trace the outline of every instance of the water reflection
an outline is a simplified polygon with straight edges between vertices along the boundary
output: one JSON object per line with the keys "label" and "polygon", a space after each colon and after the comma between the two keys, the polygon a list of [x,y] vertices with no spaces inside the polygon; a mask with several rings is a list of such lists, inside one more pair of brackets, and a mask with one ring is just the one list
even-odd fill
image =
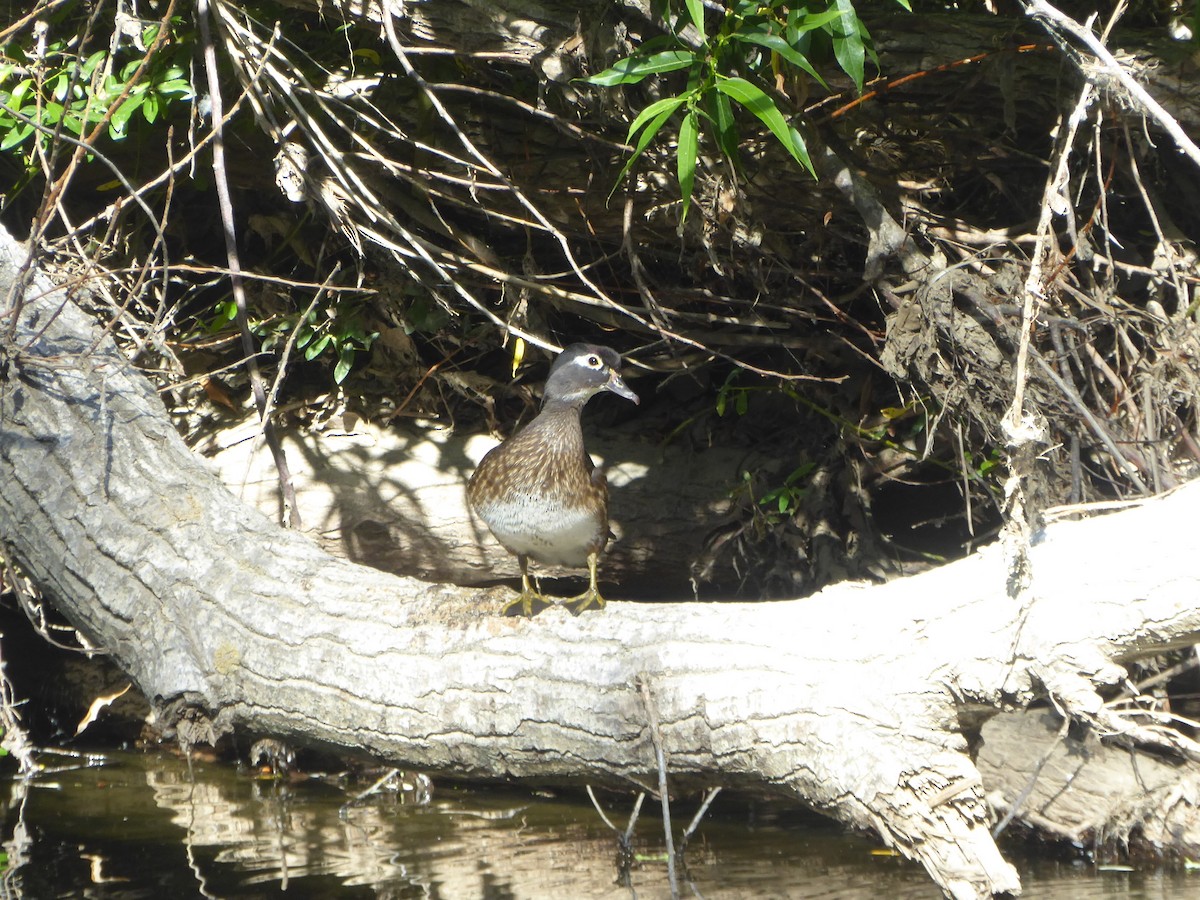
{"label": "water reflection", "polygon": [[[92,764],[42,773],[29,784],[6,782],[4,849],[8,855],[0,897],[187,898],[317,897],[450,898],[660,898],[669,896],[659,823],[647,803],[635,832],[627,885],[621,884],[616,838],[583,797],[549,799],[526,792],[438,787],[428,805],[406,803],[409,793],[385,788],[351,802],[368,785],[333,777],[272,781],[222,763],[184,761],[170,755],[117,754]],[[682,895],[709,898],[934,898],[939,896],[917,865],[872,854],[873,843],[779,805],[758,805],[722,795],[692,839],[680,881]],[[1027,897],[1062,899],[1103,897],[1180,899],[1200,894],[1200,873],[1100,873],[1083,865],[1025,862],[1021,867]],[[609,817],[622,824],[632,799],[608,794]],[[680,801],[679,822],[691,818],[686,803]]]}

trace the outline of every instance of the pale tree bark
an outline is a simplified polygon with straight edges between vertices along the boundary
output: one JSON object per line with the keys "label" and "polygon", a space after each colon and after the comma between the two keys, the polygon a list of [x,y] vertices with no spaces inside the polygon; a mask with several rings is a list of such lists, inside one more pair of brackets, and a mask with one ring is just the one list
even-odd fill
{"label": "pale tree bark", "polygon": [[983,726],[981,746],[976,758],[993,809],[1002,816],[1002,826],[1013,820],[1036,830],[1041,835],[1097,849],[1097,859],[1110,858],[1114,848],[1133,844],[1152,854],[1185,850],[1192,856],[1200,835],[1200,809],[1194,799],[1200,795],[1200,770],[1194,764],[1180,768],[1176,759],[1138,752],[1135,746],[1123,740],[1104,740],[1096,729],[1081,735],[1070,735],[1069,722],[1052,710],[1038,709],[998,716]]}
{"label": "pale tree bark", "polygon": [[[963,734],[992,710],[1019,707],[1049,695],[1063,711],[1103,731],[1195,758],[1196,746],[1177,734],[1118,717],[1104,706],[1098,690],[1122,683],[1129,660],[1193,641],[1200,626],[1193,512],[1200,484],[1111,516],[1051,526],[1031,549],[1033,587],[1019,598],[1007,595],[1007,562],[996,548],[927,574],[874,587],[843,585],[803,600],[755,604],[612,604],[604,611],[576,618],[556,609],[529,620],[499,617],[508,590],[478,591],[388,575],[331,557],[304,535],[282,530],[234,498],[175,433],[154,391],[73,303],[38,280],[17,315],[15,343],[7,347],[0,417],[0,529],[6,552],[92,641],[107,650],[167,716],[187,722],[189,739],[236,730],[314,744],[360,749],[409,766],[458,776],[639,783],[656,772],[654,738],[662,739],[671,778],[714,784],[766,786],[879,836],[922,864],[947,895],[976,898],[1020,888],[990,834],[986,791]],[[6,283],[22,249],[5,239]],[[652,735],[647,702],[652,703],[661,731]],[[1179,766],[1180,778],[1196,776],[1191,761]]]}

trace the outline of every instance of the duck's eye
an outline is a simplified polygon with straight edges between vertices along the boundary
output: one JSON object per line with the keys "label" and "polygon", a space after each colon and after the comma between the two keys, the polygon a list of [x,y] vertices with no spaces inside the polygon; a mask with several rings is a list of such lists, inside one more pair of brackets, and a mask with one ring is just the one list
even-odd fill
{"label": "duck's eye", "polygon": [[589,367],[594,368],[601,368],[601,361],[598,356],[592,355],[587,358],[586,363]]}

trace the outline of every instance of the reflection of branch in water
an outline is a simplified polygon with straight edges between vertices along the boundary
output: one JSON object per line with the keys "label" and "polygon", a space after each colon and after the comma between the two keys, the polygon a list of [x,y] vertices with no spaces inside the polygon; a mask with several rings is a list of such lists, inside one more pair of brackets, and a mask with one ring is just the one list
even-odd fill
{"label": "reflection of branch in water", "polygon": [[593,805],[603,821],[617,836],[619,849],[618,862],[618,884],[623,887],[631,887],[631,868],[634,857],[632,849],[632,834],[638,818],[642,804],[646,795],[645,791],[639,792],[624,833],[612,823],[600,805],[590,785],[586,785],[586,790]]}
{"label": "reflection of branch in water", "polygon": [[430,777],[422,773],[407,773],[402,770],[394,768],[389,770],[366,789],[353,797],[342,806],[343,814],[350,807],[375,794],[380,792],[386,788],[401,798],[402,802],[414,805],[425,806],[431,802],[433,793],[433,783]]}
{"label": "reflection of branch in water", "polygon": [[721,791],[723,787],[719,786],[710,789],[705,798],[686,829],[681,836],[679,849],[681,853],[686,847],[687,843],[692,835],[696,830],[712,802]]}
{"label": "reflection of branch in water", "polygon": [[[250,883],[292,884],[310,875],[332,876],[348,884],[404,883],[421,887],[431,881],[424,873],[412,872],[397,848],[412,842],[406,831],[414,821],[397,816],[395,803],[353,805],[341,787],[329,780],[313,778],[294,783],[273,780],[267,781],[287,796],[267,796],[262,780],[225,766],[204,766],[200,760],[188,759],[192,772],[163,758],[144,773],[157,805],[169,811],[173,822],[185,830],[184,844],[202,896],[213,897],[201,869],[207,847],[215,851],[215,863],[243,874]],[[396,794],[411,797],[417,785],[429,786],[419,778],[404,777]],[[207,881],[215,886],[213,867],[208,864]],[[449,844],[439,833],[439,850]],[[427,830],[428,819],[419,824]]]}
{"label": "reflection of branch in water", "polygon": [[7,811],[11,812],[15,806],[17,814],[10,839],[4,841],[2,845],[7,864],[0,878],[0,896],[14,900],[20,900],[24,896],[20,876],[20,869],[29,862],[32,849],[32,840],[25,819],[30,780],[25,778],[11,780],[12,794],[7,804]]}
{"label": "reflection of branch in water", "polygon": [[[186,741],[180,741],[187,765],[187,794],[185,806],[187,811],[188,821],[184,825],[184,844],[187,863],[195,878],[198,893],[209,900],[217,900],[208,890],[206,876],[201,870],[195,856],[195,849],[192,841],[196,823],[196,806],[194,802],[197,785],[190,746]],[[147,782],[152,782],[151,771],[147,769]],[[178,816],[173,817],[178,823]]]}

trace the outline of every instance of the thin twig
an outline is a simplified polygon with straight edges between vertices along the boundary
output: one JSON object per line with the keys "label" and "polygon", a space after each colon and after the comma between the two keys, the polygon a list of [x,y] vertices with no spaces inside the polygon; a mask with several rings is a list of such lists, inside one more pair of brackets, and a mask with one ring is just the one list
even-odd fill
{"label": "thin twig", "polygon": [[400,770],[396,768],[392,768],[387,770],[384,774],[368,787],[364,790],[352,797],[343,805],[343,809],[353,805],[374,794],[379,792],[388,782],[394,779],[400,774]]}
{"label": "thin twig", "polygon": [[[174,14],[177,0],[170,0],[159,25],[159,32],[136,69],[88,134],[77,140],[62,132],[67,117],[60,117],[52,129],[42,125],[40,113],[32,122],[34,126],[52,137],[51,153],[48,160],[44,160],[46,183],[41,202],[31,224],[28,254],[13,280],[6,303],[19,311],[24,303],[24,295],[34,275],[34,262],[44,235],[50,223],[50,210],[58,208],[58,200],[73,177],[79,163],[88,151],[100,158],[94,148],[95,142],[108,127],[111,119],[139,82],[170,33],[170,20]],[[53,170],[62,141],[74,146],[74,152],[61,173],[56,178]],[[104,4],[95,4],[81,38],[81,45],[86,42],[96,21],[104,8]],[[154,215],[139,198],[140,205],[146,210],[154,228],[158,227]],[[5,111],[28,124],[31,120],[6,107]],[[15,337],[18,316],[14,316],[8,338]],[[108,163],[125,186],[129,184],[112,163]],[[85,121],[90,112],[90,105],[95,93],[88,94],[88,107],[84,113]]]}
{"label": "thin twig", "polygon": [[1051,32],[1061,29],[1083,43],[1103,65],[1105,70],[1115,77],[1125,89],[1141,106],[1172,138],[1180,149],[1189,156],[1196,165],[1200,167],[1200,148],[1191,139],[1179,124],[1128,72],[1125,68],[1089,29],[1043,0],[1025,0],[1025,14],[1042,21]]}
{"label": "thin twig", "polygon": [[[383,15],[384,30],[390,46],[408,77],[417,85],[436,112],[471,157],[494,178],[505,185],[513,198],[530,213],[543,229],[555,239],[576,278],[589,289],[602,306],[666,339],[712,353],[742,368],[783,378],[795,377],[782,373],[764,373],[729,355],[712,349],[701,341],[652,321],[613,299],[591,279],[578,261],[566,235],[552,223],[512,180],[481,152],[459,126],[444,105],[433,88],[414,67],[408,57],[406,48],[400,43],[390,11]],[[506,331],[520,336],[514,327],[481,306],[475,298],[467,297],[468,301]],[[461,296],[465,293],[452,279],[451,284]],[[412,248],[425,255],[418,244]],[[534,342],[544,347],[546,342]],[[364,233],[371,234],[364,227]]]}
{"label": "thin twig", "polygon": [[1069,202],[1066,187],[1069,177],[1069,162],[1075,137],[1086,108],[1091,104],[1095,92],[1090,84],[1085,84],[1072,113],[1067,120],[1067,129],[1058,147],[1056,167],[1048,179],[1044,191],[1032,260],[1025,284],[1022,320],[1015,370],[1013,399],[1006,418],[1010,429],[1016,432],[1023,427],[1024,413],[1024,401],[1031,337],[1044,292],[1042,275],[1055,209]]}
{"label": "thin twig", "polygon": [[224,154],[222,101],[211,22],[213,15],[208,0],[198,0],[197,11],[215,135],[213,143],[213,171],[224,232],[231,285],[237,309],[244,354],[247,359],[247,370],[262,424],[263,435],[274,459],[283,496],[287,525],[298,530],[301,524],[295,492],[285,454],[277,432],[268,414],[268,400],[257,358],[257,350],[249,327],[244,286],[237,246],[237,240]]}
{"label": "thin twig", "polygon": [[692,835],[696,830],[712,802],[721,791],[722,787],[718,786],[710,789],[697,812],[681,836],[680,843],[681,850],[687,843]]}
{"label": "thin twig", "polygon": [[[1125,146],[1127,151],[1126,160],[1129,167],[1129,173],[1137,189],[1158,243],[1158,251],[1162,254],[1167,274],[1170,278],[1176,293],[1176,301],[1180,309],[1186,308],[1189,297],[1182,271],[1183,266],[1173,243],[1166,235],[1148,189],[1144,183],[1137,160],[1137,152],[1127,123],[1122,128]],[[1176,240],[1182,242],[1187,239],[1180,235]]]}
{"label": "thin twig", "polygon": [[270,390],[267,395],[265,408],[261,419],[264,424],[270,420],[273,413],[279,390],[285,375],[290,355],[300,330],[306,323],[310,314],[323,296],[327,293],[327,289],[333,280],[340,273],[341,265],[337,264],[324,283],[314,294],[311,301],[297,320],[296,325],[290,332],[278,360],[276,374]]}
{"label": "thin twig", "polygon": [[595,809],[608,828],[619,835],[620,831],[608,817],[601,806],[590,784],[585,786],[588,795]]}
{"label": "thin twig", "polygon": [[[95,159],[107,167],[145,214],[156,234],[156,243],[161,239],[165,238],[158,217],[142,197],[137,195],[133,186],[114,161],[102,152],[89,146],[83,141],[68,134],[56,131],[0,101],[0,110],[39,131],[53,136],[56,141],[86,149]],[[17,275],[13,280],[4,302],[5,307],[19,311],[28,299],[25,295],[33,276],[35,259],[41,244],[41,231],[31,232],[28,242],[28,252]],[[10,329],[9,339],[15,337],[18,316],[14,314]],[[46,201],[52,205],[56,204],[55,195],[50,195]],[[39,213],[38,222],[44,218],[48,224],[49,218]]]}
{"label": "thin twig", "polygon": [[623,844],[627,849],[631,844],[633,831],[639,816],[641,807],[646,796],[646,791],[640,791],[636,800],[625,831],[622,835]]}
{"label": "thin twig", "polygon": [[1018,796],[1014,800],[1005,816],[992,828],[992,837],[996,838],[1005,831],[1008,826],[1020,811],[1035,787],[1042,771],[1053,753],[1066,737],[1072,720],[1069,716],[1064,716],[1063,722],[1055,740],[1035,764],[1026,785]]}
{"label": "thin twig", "polygon": [[643,672],[638,678],[641,695],[646,709],[651,736],[655,751],[658,773],[658,788],[662,811],[664,835],[667,858],[668,878],[671,895],[673,899],[679,896],[676,868],[676,859],[670,810],[669,786],[667,779],[667,762],[660,729],[657,710],[649,686],[649,676]]}
{"label": "thin twig", "polygon": [[632,844],[632,835],[640,814],[640,810],[646,795],[646,791],[640,791],[636,799],[628,821],[627,826],[623,832],[611,821],[602,808],[591,786],[586,784],[586,791],[594,807],[607,827],[616,834],[621,851],[627,855],[631,850]]}
{"label": "thin twig", "polygon": [[1034,352],[1033,357],[1046,376],[1053,382],[1084,418],[1095,435],[1104,445],[1119,467],[1134,486],[1143,493],[1148,492],[1137,471],[1117,446],[1115,442],[1081,398],[1075,388],[1063,379],[1040,355]]}

